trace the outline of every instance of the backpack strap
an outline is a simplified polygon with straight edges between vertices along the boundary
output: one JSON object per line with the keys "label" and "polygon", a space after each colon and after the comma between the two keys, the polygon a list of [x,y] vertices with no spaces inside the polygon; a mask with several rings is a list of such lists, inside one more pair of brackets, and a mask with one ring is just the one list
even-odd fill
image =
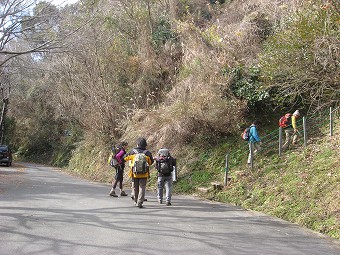
{"label": "backpack strap", "polygon": [[136,149],[131,150],[135,153],[135,154],[140,153],[146,154],[147,150],[142,150],[144,151],[140,152]]}
{"label": "backpack strap", "polygon": [[252,125],[250,126],[249,127],[249,141],[252,136],[253,136],[251,132],[251,128],[254,127],[256,127]]}

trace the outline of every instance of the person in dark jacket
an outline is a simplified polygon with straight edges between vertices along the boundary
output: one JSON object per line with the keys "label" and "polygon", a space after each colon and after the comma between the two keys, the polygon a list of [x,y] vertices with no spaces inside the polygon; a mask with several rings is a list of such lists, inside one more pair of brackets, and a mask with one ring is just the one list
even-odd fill
{"label": "person in dark jacket", "polygon": [[[149,172],[149,166],[153,165],[154,160],[151,152],[146,149],[147,143],[145,138],[137,138],[137,147],[130,151],[124,159],[124,161],[130,161],[129,168],[129,175],[132,179],[133,185],[133,196],[136,207],[143,208],[143,203],[145,200],[145,196],[147,180],[150,177]],[[135,169],[136,167],[136,156],[141,154],[145,155],[145,159],[147,167],[146,171],[142,173],[136,173]]]}
{"label": "person in dark jacket", "polygon": [[[112,187],[110,191],[109,195],[113,197],[118,197],[118,196],[115,191],[117,185],[119,182],[120,196],[127,196],[127,195],[123,189],[123,178],[125,165],[125,161],[123,159],[126,153],[125,148],[127,147],[128,143],[126,142],[122,142],[118,147],[117,145],[118,153],[114,155],[111,155],[116,159],[118,164],[115,166],[114,167],[116,170],[115,176],[113,181],[112,182]],[[114,151],[116,150],[114,149],[113,149]]]}
{"label": "person in dark jacket", "polygon": [[166,205],[169,206],[171,205],[172,188],[172,184],[173,180],[172,173],[174,171],[174,167],[176,167],[176,160],[170,154],[169,150],[165,148],[163,148],[158,151],[158,155],[155,159],[156,163],[155,162],[155,167],[158,171],[157,176],[158,176],[157,181],[157,188],[158,186],[157,195],[158,201],[161,205],[163,202],[163,191],[165,187],[166,195]]}

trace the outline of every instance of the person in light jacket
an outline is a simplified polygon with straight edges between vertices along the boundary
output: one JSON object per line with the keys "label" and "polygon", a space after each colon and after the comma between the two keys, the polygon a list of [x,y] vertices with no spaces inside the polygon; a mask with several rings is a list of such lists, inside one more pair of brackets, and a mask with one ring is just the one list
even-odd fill
{"label": "person in light jacket", "polygon": [[253,143],[254,148],[253,152],[253,156],[258,152],[261,150],[261,145],[262,143],[260,138],[258,134],[257,127],[258,123],[255,119],[255,121],[253,121],[251,127],[250,125],[249,138],[249,153],[247,163],[250,167],[252,158],[251,157],[251,147]]}
{"label": "person in light jacket", "polygon": [[290,119],[290,122],[286,128],[284,128],[284,130],[286,137],[285,142],[282,147],[283,150],[285,150],[289,148],[290,144],[294,145],[297,143],[299,135],[299,132],[297,126],[297,120],[300,116],[300,114],[299,110],[296,110],[292,115]]}

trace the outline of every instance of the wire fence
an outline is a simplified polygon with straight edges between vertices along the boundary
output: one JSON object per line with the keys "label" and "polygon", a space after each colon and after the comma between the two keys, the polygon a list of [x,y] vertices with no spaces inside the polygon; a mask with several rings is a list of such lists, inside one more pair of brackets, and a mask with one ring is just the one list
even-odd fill
{"label": "wire fence", "polygon": [[[332,136],[333,134],[335,123],[336,125],[338,121],[340,116],[340,111],[339,107],[334,109],[330,108],[329,110],[325,111],[318,112],[314,114],[306,116],[297,120],[298,137],[297,146],[306,146],[314,142],[314,140],[328,135]],[[261,149],[260,153],[263,155],[273,155],[277,153],[281,156],[282,150],[282,141],[280,141],[282,129],[278,128],[273,131],[261,137]],[[246,161],[250,152],[251,154],[251,168],[253,168],[254,154],[251,150],[247,142],[244,146],[242,146],[232,153],[226,155],[226,165],[224,183],[225,187],[227,184],[228,176],[229,169],[234,167],[240,164],[240,162]],[[327,124],[329,122],[329,129],[328,131],[324,128]]]}

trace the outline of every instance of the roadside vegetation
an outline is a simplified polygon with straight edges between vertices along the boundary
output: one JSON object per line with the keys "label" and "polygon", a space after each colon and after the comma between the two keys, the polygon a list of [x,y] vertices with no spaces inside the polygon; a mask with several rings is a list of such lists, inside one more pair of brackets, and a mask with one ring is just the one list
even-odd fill
{"label": "roadside vegetation", "polygon": [[[220,1],[206,0],[115,0],[84,0],[72,5],[57,7],[42,1],[28,13],[20,0],[9,0],[12,4],[4,6],[4,20],[16,19],[18,25],[8,37],[17,39],[0,41],[3,55],[7,57],[0,67],[3,99],[1,130],[5,130],[3,142],[11,145],[18,159],[52,164],[95,181],[110,182],[112,174],[107,162],[111,147],[124,140],[132,147],[139,136],[147,138],[149,149],[155,153],[160,147],[168,147],[179,160],[179,179],[175,188],[178,193],[197,193],[197,187],[210,187],[210,181],[223,182],[226,152],[232,153],[229,186],[221,191],[212,191],[207,194],[208,198],[266,212],[339,239],[339,206],[336,202],[339,196],[339,161],[335,150],[339,148],[337,139],[313,139],[306,149],[297,148],[279,158],[270,150],[259,156],[254,170],[245,169],[246,145],[241,141],[240,133],[254,118],[261,122],[261,134],[268,134],[276,130],[278,118],[285,113],[299,109],[303,116],[313,116],[331,108],[339,108],[339,22],[340,18],[339,5],[332,0],[273,0]],[[154,178],[154,174],[149,184],[151,189]],[[26,51],[28,45],[35,51]]]}
{"label": "roadside vegetation", "polygon": [[[228,141],[212,150],[209,156],[205,153],[200,154],[196,169],[201,169],[184,175],[176,184],[175,189],[180,192],[192,193],[212,200],[229,203],[245,208],[262,212],[300,225],[335,238],[340,239],[339,191],[340,173],[340,162],[338,151],[340,147],[339,138],[339,128],[333,138],[323,134],[305,148],[301,144],[279,157],[277,152],[256,156],[254,169],[250,169],[246,164],[246,156],[237,158],[237,162],[230,167],[228,185],[221,190],[215,188],[210,184],[214,182],[223,185],[224,181],[225,161],[223,161],[226,152],[230,153],[231,146],[226,146]],[[197,187],[206,187],[208,192],[198,192]],[[234,154],[234,159],[238,156]]]}

